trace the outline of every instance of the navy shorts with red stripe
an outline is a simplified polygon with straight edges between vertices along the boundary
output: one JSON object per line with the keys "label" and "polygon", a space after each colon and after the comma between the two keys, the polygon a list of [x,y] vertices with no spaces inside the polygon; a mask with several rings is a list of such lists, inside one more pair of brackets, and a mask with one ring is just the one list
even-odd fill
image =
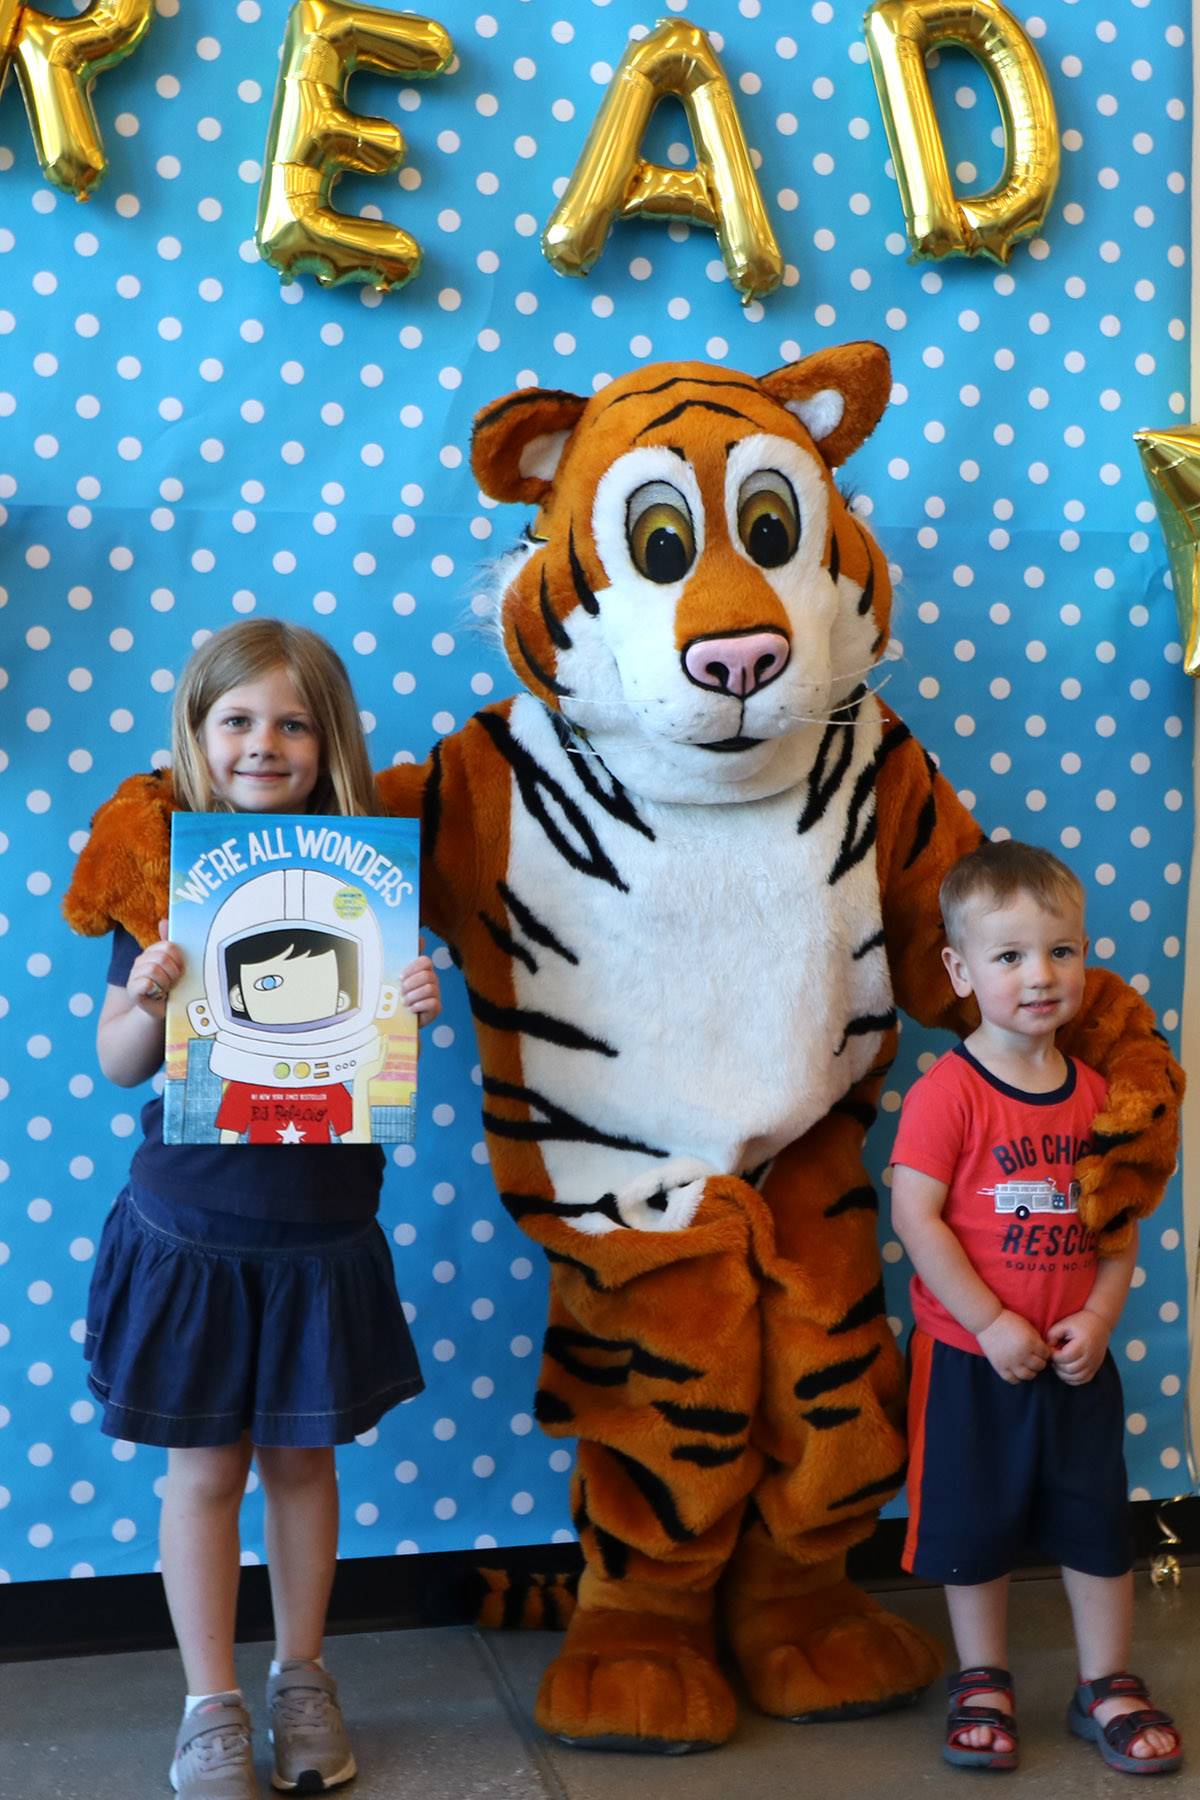
{"label": "navy shorts with red stripe", "polygon": [[948,1585],[976,1585],[1010,1573],[1030,1549],[1055,1564],[1105,1578],[1123,1575],[1133,1564],[1123,1447],[1124,1408],[1119,1374],[1109,1353],[1091,1383],[1070,1387],[1049,1367],[1032,1381],[1009,1385],[996,1373],[985,1357],[938,1341],[916,1328],[910,1342],[908,1528],[901,1564],[913,1574]]}

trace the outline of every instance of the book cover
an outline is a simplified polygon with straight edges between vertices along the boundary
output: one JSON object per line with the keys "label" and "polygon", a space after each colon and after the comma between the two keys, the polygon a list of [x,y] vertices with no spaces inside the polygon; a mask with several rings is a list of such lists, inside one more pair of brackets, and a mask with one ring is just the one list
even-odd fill
{"label": "book cover", "polygon": [[168,997],[163,1138],[166,1143],[331,1144],[349,1142],[409,1143],[414,1136],[418,1024],[400,999],[399,974],[418,953],[419,826],[416,820],[304,815],[177,812],[172,816],[169,937],[184,952],[185,972]]}

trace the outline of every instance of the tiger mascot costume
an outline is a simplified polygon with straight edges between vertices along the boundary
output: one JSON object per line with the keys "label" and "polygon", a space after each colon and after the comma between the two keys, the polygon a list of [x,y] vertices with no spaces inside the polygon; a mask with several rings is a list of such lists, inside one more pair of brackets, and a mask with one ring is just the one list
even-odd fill
{"label": "tiger mascot costume", "polygon": [[[677,1752],[720,1744],[735,1728],[735,1697],[715,1654],[721,1633],[758,1708],[789,1720],[852,1716],[912,1698],[938,1671],[937,1647],[847,1582],[843,1565],[904,1478],[902,1368],[885,1313],[874,1193],[861,1153],[898,1040],[897,1011],[961,1034],[975,1023],[944,977],[938,897],[941,876],[982,834],[908,728],[873,692],[873,673],[889,636],[887,562],[831,475],[872,431],[890,397],[889,359],[875,344],[852,344],[818,353],[760,379],[694,362],[643,367],[589,398],[534,388],[508,395],[477,415],[471,463],[486,495],[538,509],[520,547],[495,567],[497,619],[521,689],[441,741],[424,767],[395,766],[378,778],[384,810],[423,816],[422,912],[461,963],[479,1036],[486,1135],[502,1202],[550,1259],[551,1297],[536,1415],[547,1433],[578,1439],[572,1510],[586,1565],[564,1647],[544,1676],[536,1713],[545,1730],[584,1746]],[[1142,1000],[1110,972],[1094,969],[1065,1045],[1110,1078],[1096,1155],[1080,1166],[1083,1218],[1113,1250],[1158,1199],[1174,1162],[1181,1078]],[[164,909],[166,782],[138,776],[99,814],[68,908],[80,929],[101,931],[117,916],[148,942]]]}

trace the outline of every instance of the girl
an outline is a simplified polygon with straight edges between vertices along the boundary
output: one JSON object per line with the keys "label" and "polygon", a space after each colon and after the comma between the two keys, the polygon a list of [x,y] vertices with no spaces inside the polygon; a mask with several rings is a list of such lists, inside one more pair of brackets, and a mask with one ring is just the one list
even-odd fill
{"label": "girl", "polygon": [[[107,1434],[169,1447],[160,1534],[162,1575],[189,1688],[169,1778],[187,1800],[249,1800],[255,1791],[249,1720],[233,1668],[234,1616],[239,1567],[238,1515],[252,1457],[265,1490],[268,1558],[277,1641],[267,1692],[277,1789],[321,1791],[352,1778],[356,1767],[320,1650],[336,1555],[338,1509],[333,1444],[350,1440],[423,1385],[376,1212],[385,1156],[376,1144],[309,1146],[300,1157],[272,1147],[164,1146],[161,1098],[142,1111],[144,1137],[102,1237],[89,1298],[85,1352]],[[332,648],[311,631],[271,619],[239,622],[211,637],[189,661],[176,691],[172,724],[174,801],[189,810],[370,814],[378,809],[347,671]],[[118,926],[96,1038],[101,1069],[120,1087],[145,1082],[163,1062],[165,999],[184,967],[163,923],[159,942],[144,950]],[[400,979],[405,1002],[424,1024],[441,1010],[437,979],[429,958],[419,957]]]}

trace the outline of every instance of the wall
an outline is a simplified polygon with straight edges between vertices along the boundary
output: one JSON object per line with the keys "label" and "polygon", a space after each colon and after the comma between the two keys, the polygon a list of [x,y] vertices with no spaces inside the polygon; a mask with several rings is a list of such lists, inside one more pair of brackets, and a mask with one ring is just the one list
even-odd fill
{"label": "wall", "polygon": [[[740,308],[707,231],[648,224],[619,228],[587,281],[560,280],[540,256],[538,237],[629,33],[655,17],[639,4],[439,6],[460,54],[453,73],[422,87],[356,78],[353,103],[400,120],[411,154],[397,181],[343,183],[338,200],[403,222],[425,245],[425,271],[400,294],[281,284],[252,248],[253,218],[282,22],[281,8],[162,0],[149,39],[94,90],[112,168],[86,209],[42,183],[13,83],[0,104],[0,619],[4,951],[0,1315],[0,1564],[14,1580],[152,1568],[162,1453],[101,1437],[78,1351],[87,1277],[106,1208],[127,1170],[140,1099],[100,1079],[92,1047],[106,948],[66,932],[57,905],[92,811],[127,771],[163,761],[172,680],[199,635],[256,609],[316,625],[350,662],[376,764],[417,755],[508,681],[483,623],[482,566],[518,533],[524,515],[482,502],[465,461],[472,412],[518,384],[592,389],[630,364],[684,354],[758,372],[829,342],[873,336],[895,359],[894,405],[847,475],[895,565],[895,633],[885,690],[989,825],[1056,844],[1088,883],[1094,953],[1145,990],[1175,1039],[1181,1010],[1193,723],[1160,541],[1129,434],[1187,413],[1190,51],[1186,0],[1048,1],[1031,25],[1054,85],[1065,147],[1061,185],[1043,234],[1003,271],[990,264],[911,265],[856,8],[766,0],[670,10],[723,28],[722,52],[789,266],[786,285],[765,303]],[[420,1141],[394,1158],[382,1210],[430,1387],[340,1457],[347,1556],[567,1537],[566,1453],[540,1437],[530,1417],[543,1305],[542,1269],[495,1202],[484,1164],[469,1017],[459,983],[447,975],[448,1013],[424,1047]],[[1144,1234],[1140,1273],[1116,1346],[1127,1388],[1131,1485],[1140,1497],[1177,1492],[1182,1476],[1185,1266],[1178,1187]],[[985,79],[956,54],[934,76],[963,187],[999,174],[998,117]],[[654,154],[685,160],[681,114],[668,106],[654,123]],[[905,1270],[883,1225],[894,1327],[903,1329]],[[909,1037],[886,1113],[931,1043]],[[255,1501],[246,1511],[247,1558],[262,1554]],[[875,1132],[876,1167],[887,1162],[890,1117]]]}

